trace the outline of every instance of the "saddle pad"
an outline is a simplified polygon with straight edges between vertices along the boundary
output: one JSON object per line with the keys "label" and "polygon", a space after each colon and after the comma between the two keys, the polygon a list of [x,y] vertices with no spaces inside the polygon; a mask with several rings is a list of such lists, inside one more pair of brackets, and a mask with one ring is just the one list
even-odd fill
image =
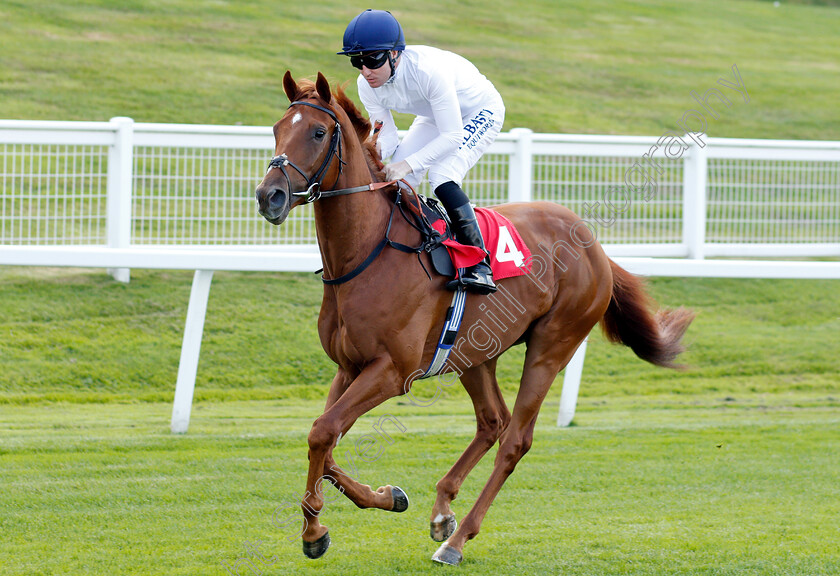
{"label": "saddle pad", "polygon": [[[487,250],[490,254],[490,262],[494,279],[498,280],[528,274],[531,269],[531,254],[518,232],[510,220],[493,210],[486,208],[476,208],[475,212]],[[443,242],[447,247],[456,268],[466,268],[479,262],[483,257],[475,247],[463,245],[453,240],[447,240]],[[443,235],[445,224],[441,219],[432,223],[433,227]]]}

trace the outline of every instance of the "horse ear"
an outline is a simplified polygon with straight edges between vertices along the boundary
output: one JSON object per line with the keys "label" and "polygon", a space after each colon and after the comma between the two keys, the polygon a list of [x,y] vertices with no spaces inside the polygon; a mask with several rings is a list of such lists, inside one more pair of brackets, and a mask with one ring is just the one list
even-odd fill
{"label": "horse ear", "polygon": [[331,100],[332,96],[328,80],[324,76],[320,71],[319,71],[316,83],[316,88],[320,97],[326,102],[329,103]]}
{"label": "horse ear", "polygon": [[289,70],[287,70],[283,78],[283,86],[286,94],[290,102],[294,102],[298,93],[298,88],[296,83],[293,79]]}

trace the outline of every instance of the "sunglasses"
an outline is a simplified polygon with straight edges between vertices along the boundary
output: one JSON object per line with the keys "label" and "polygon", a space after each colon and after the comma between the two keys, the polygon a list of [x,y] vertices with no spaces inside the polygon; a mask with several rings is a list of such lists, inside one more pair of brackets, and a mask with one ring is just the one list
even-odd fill
{"label": "sunglasses", "polygon": [[364,66],[372,70],[382,67],[388,60],[389,54],[387,50],[363,55],[358,55],[350,56],[350,63],[356,68],[361,70]]}

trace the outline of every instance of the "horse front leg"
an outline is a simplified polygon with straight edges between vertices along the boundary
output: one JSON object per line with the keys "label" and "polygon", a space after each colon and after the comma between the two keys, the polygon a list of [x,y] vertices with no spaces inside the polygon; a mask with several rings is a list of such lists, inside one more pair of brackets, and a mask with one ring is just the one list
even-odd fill
{"label": "horse front leg", "polygon": [[[304,519],[304,529],[302,535],[304,554],[310,558],[318,558],[325,553],[330,543],[328,528],[320,522],[320,514],[324,505],[323,491],[325,482],[341,479],[338,483],[359,497],[364,497],[364,489],[355,489],[361,485],[351,483],[346,475],[337,474],[331,478],[325,477],[325,470],[332,469],[328,464],[332,459],[332,452],[341,434],[348,430],[359,417],[389,399],[405,392],[398,372],[390,358],[386,356],[377,359],[368,364],[337,399],[313,424],[308,438],[309,450],[309,469],[304,497],[301,503]],[[385,500],[391,500],[392,507],[398,495],[390,486],[379,490],[370,500],[384,509]]]}
{"label": "horse front leg", "polygon": [[345,496],[359,508],[363,509],[370,508],[376,508],[388,511],[403,512],[408,508],[409,501],[407,496],[401,488],[389,485],[381,487],[374,491],[369,485],[364,484],[353,478],[337,465],[333,457],[330,453],[325,461],[324,478],[329,481]]}
{"label": "horse front leg", "polygon": [[[407,508],[408,504],[407,496],[397,487],[395,493],[393,487],[388,486],[382,487],[375,491],[368,485],[362,484],[338,466],[333,456],[331,448],[326,458],[323,473],[323,478],[331,482],[345,496],[359,508],[378,508],[386,510],[401,512]],[[340,367],[332,382],[326,403],[325,412],[343,395],[353,381],[355,376]],[[342,430],[340,436],[346,436],[352,426],[352,423]]]}
{"label": "horse front leg", "polygon": [[326,402],[325,411],[328,409],[341,397],[358,374],[353,374],[343,368],[339,368],[331,383]]}

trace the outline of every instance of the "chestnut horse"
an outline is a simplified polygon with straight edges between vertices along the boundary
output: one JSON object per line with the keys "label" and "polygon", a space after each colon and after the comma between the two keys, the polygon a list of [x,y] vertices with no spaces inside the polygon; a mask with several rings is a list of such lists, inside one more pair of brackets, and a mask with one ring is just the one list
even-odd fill
{"label": "chestnut horse", "polygon": [[[327,527],[321,523],[324,481],[331,482],[357,506],[402,512],[409,506],[406,494],[396,486],[384,486],[375,491],[349,477],[336,464],[332,451],[358,418],[389,399],[409,392],[414,378],[431,362],[453,294],[445,289],[446,277],[428,276],[415,257],[381,245],[387,228],[392,241],[414,246],[420,243],[420,233],[393,210],[396,183],[381,183],[383,165],[375,151],[369,122],[340,88],[334,93],[320,72],[316,82],[296,82],[287,71],[282,82],[292,105],[274,127],[275,155],[256,191],[260,215],[279,226],[294,206],[313,201],[316,232],[324,270],[325,285],[318,326],[322,347],[338,367],[329,390],[324,413],[314,421],[308,437],[309,470],[302,505],[304,524],[302,535],[304,554],[313,559],[325,554],[330,541]],[[547,201],[499,205],[493,208],[513,222],[532,254],[530,274],[501,280],[499,293],[488,296],[468,294],[460,333],[474,336],[460,339],[444,370],[458,376],[474,405],[477,423],[475,437],[451,469],[436,485],[437,495],[430,517],[432,538],[444,542],[432,558],[440,563],[459,564],[465,543],[478,534],[481,522],[508,476],[530,448],[538,412],[554,380],[599,320],[608,340],[629,346],[641,359],[668,368],[683,348],[679,342],[694,315],[683,308],[652,313],[641,282],[611,261],[579,217],[562,206]],[[477,500],[458,526],[450,506],[466,476],[497,441],[499,445],[492,473]],[[520,384],[512,412],[507,408],[495,376],[498,355],[520,342],[527,346]],[[482,338],[469,328],[478,326],[484,330]],[[488,346],[490,329],[494,346]]]}

